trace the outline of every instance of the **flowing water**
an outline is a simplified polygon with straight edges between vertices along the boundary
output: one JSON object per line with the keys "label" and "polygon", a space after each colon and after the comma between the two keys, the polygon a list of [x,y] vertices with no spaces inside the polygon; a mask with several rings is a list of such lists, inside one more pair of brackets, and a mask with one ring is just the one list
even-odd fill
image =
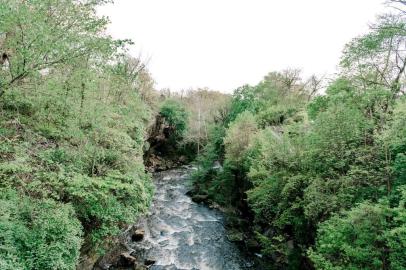
{"label": "flowing water", "polygon": [[227,239],[223,216],[219,211],[210,209],[203,205],[194,203],[186,194],[190,186],[189,177],[193,168],[181,168],[155,174],[154,181],[156,188],[155,197],[149,214],[137,225],[145,229],[145,236],[143,241],[139,242],[129,243],[137,257],[143,260],[152,260],[156,263],[151,266],[150,270],[167,269],[173,270],[188,269],[211,269],[215,270],[220,269],[231,270],[250,269],[250,262],[242,255],[237,247]]}

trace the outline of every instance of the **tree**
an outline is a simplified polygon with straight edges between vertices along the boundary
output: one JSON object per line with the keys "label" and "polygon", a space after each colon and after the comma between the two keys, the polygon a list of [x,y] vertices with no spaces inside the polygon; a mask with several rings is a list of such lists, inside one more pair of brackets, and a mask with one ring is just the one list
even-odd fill
{"label": "tree", "polygon": [[[1,52],[6,55],[0,69],[1,90],[0,105],[0,187],[1,191],[0,202],[0,268],[9,269],[5,264],[11,265],[11,269],[75,269],[82,254],[96,259],[96,252],[107,247],[106,243],[119,233],[123,226],[132,222],[148,208],[152,195],[152,187],[149,175],[145,172],[142,159],[146,123],[150,118],[150,108],[141,100],[138,90],[142,79],[139,74],[146,71],[141,62],[135,59],[128,59],[125,54],[124,41],[115,41],[104,33],[107,19],[96,16],[96,7],[108,1],[100,0],[16,0],[0,0],[0,30],[5,33],[0,35]],[[4,195],[7,190],[15,190],[16,196]]]}
{"label": "tree", "polygon": [[232,122],[226,132],[226,137],[224,138],[224,142],[227,160],[231,162],[236,165],[240,165],[249,146],[251,139],[255,134],[258,129],[257,124],[255,118],[253,114],[247,111],[242,113],[238,116],[234,122]]}
{"label": "tree", "polygon": [[398,270],[405,269],[406,265],[404,254],[406,247],[406,212],[404,204],[404,196],[398,207],[390,208],[387,202],[383,202],[376,204],[365,202],[356,206],[350,210],[334,216],[330,219],[322,223],[319,227],[315,249],[310,249],[308,253],[315,265],[316,269],[336,270],[347,269],[389,269]]}
{"label": "tree", "polygon": [[381,16],[376,24],[372,25],[370,32],[360,37],[353,39],[350,43],[346,45],[341,63],[348,75],[353,76],[359,80],[362,88],[366,89],[372,85],[376,85],[386,87],[391,91],[393,100],[398,94],[403,92],[401,85],[401,81],[404,77],[406,66],[406,51],[403,49],[406,45],[406,22],[403,15],[386,14]]}
{"label": "tree", "polygon": [[91,0],[79,1],[75,0],[63,1],[52,0],[48,1],[36,0],[32,1],[18,0],[5,0],[0,3],[0,28],[4,37],[0,43],[0,51],[2,55],[2,65],[7,59],[8,65],[1,69],[0,97],[7,88],[11,87],[28,76],[37,74],[41,71],[46,72],[58,65],[71,63],[79,58],[87,59],[92,55],[92,60],[104,63],[109,60],[109,56],[126,42],[121,40],[115,41],[103,33],[108,22],[107,18],[96,16],[96,7],[108,1],[104,0]]}
{"label": "tree", "polygon": [[323,89],[324,85],[324,76],[320,77],[316,76],[317,75],[312,75],[307,81],[305,85],[307,86],[305,87],[308,93],[308,100],[310,100],[316,96],[321,89]]}
{"label": "tree", "polygon": [[406,11],[401,7],[406,6],[406,1],[402,0],[387,0],[386,3],[389,6],[399,11],[403,14],[406,14]]}

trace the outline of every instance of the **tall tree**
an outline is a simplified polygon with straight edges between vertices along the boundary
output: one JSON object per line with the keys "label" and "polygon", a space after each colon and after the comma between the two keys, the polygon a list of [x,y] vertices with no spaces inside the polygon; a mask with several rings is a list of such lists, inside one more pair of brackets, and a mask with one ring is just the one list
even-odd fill
{"label": "tall tree", "polygon": [[346,73],[351,76],[358,79],[364,90],[372,86],[379,86],[389,88],[394,98],[405,90],[401,86],[401,81],[404,77],[406,66],[406,19],[403,14],[387,14],[381,16],[376,24],[371,26],[371,31],[365,35],[355,38],[346,46],[341,63]]}
{"label": "tall tree", "polygon": [[[5,0],[0,2],[0,27],[2,36],[0,44],[0,51],[2,56],[0,76],[0,96],[8,88],[19,82],[28,76],[43,71],[49,72],[49,69],[61,64],[74,61],[81,57],[85,58],[98,53],[94,59],[105,61],[108,55],[116,51],[117,47],[124,45],[124,41],[114,41],[103,32],[108,22],[107,18],[96,16],[96,7],[110,1],[104,0],[65,1],[51,0],[44,1],[40,0],[27,1],[23,0]],[[4,66],[7,59],[8,64]]]}

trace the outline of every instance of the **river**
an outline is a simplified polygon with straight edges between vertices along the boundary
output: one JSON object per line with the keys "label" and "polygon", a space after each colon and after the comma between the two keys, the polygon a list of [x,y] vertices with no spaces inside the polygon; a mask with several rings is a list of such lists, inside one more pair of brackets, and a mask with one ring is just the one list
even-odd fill
{"label": "river", "polygon": [[145,229],[144,239],[139,242],[130,242],[126,244],[133,249],[136,257],[141,260],[148,260],[156,262],[148,269],[155,270],[172,270],[195,269],[228,270],[251,269],[251,263],[232,242],[228,241],[224,224],[224,217],[221,212],[193,202],[186,194],[190,187],[190,177],[193,167],[184,167],[154,174],[155,196],[148,215],[141,220],[137,226]]}

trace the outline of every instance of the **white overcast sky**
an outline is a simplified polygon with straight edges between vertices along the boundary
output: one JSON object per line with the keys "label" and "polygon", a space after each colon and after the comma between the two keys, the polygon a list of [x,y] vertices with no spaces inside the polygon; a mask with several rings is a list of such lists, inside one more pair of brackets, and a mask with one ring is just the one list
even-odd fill
{"label": "white overcast sky", "polygon": [[204,87],[225,92],[230,92],[237,87],[247,83],[256,85],[268,72],[291,68],[301,68],[305,76],[313,74],[334,74],[344,45],[354,37],[367,31],[369,23],[373,22],[377,14],[386,10],[381,0],[215,0],[115,0],[114,4],[100,8],[101,14],[109,16],[111,21],[108,31],[114,38],[130,38],[136,43],[131,52],[135,57],[141,53],[143,59],[149,59],[148,67],[156,83],[157,88],[169,88],[173,90]]}

